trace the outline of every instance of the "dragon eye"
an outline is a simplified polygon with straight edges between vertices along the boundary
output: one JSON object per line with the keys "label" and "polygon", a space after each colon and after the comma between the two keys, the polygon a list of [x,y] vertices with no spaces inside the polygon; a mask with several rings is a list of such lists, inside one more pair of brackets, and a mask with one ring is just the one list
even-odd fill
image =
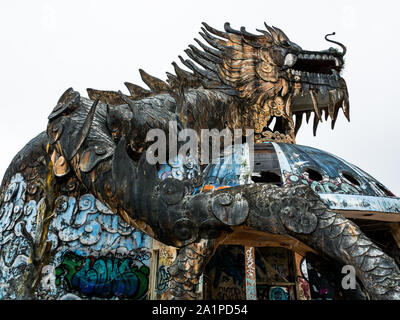
{"label": "dragon eye", "polygon": [[289,41],[288,40],[285,40],[281,41],[281,44],[286,47],[289,47],[290,45]]}
{"label": "dragon eye", "polygon": [[284,65],[289,66],[287,67],[291,67],[296,63],[297,59],[297,56],[291,53],[290,53],[285,56]]}

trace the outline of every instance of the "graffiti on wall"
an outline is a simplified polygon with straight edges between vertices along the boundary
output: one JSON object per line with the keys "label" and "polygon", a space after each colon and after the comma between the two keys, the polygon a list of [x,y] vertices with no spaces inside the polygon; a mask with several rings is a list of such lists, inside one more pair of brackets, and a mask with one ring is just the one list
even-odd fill
{"label": "graffiti on wall", "polygon": [[76,291],[86,295],[105,298],[114,297],[124,297],[134,299],[142,299],[146,297],[148,287],[149,269],[142,261],[129,258],[101,257],[97,258],[93,257],[82,257],[69,251],[65,256],[61,264],[55,269],[56,277],[56,286],[62,283],[72,291]]}
{"label": "graffiti on wall", "polygon": [[270,283],[281,282],[287,282],[290,275],[289,262],[288,250],[283,248],[275,247],[262,247],[256,249],[257,280],[259,282],[266,282]]}
{"label": "graffiti on wall", "polygon": [[[149,266],[151,255],[152,239],[129,225],[111,211],[91,194],[85,194],[77,198],[63,195],[56,199],[57,206],[48,231],[48,241],[51,241],[51,254],[50,261],[42,270],[42,281],[34,295],[41,299],[89,299],[93,297],[112,299],[118,298],[141,299],[146,297],[149,275]],[[0,210],[0,284],[0,299],[16,299],[19,293],[12,289],[16,283],[24,282],[24,271],[30,268],[32,249],[32,241],[37,231],[37,215],[43,199],[38,202],[32,200],[26,203],[27,184],[19,173],[12,178],[6,191],[4,201]]]}
{"label": "graffiti on wall", "polygon": [[245,262],[244,257],[244,250],[242,246],[223,246],[223,245],[217,248],[216,252],[207,265],[205,273],[205,279],[209,281],[208,291],[205,298],[217,300],[245,300],[245,287],[244,282],[245,274],[244,266]]}
{"label": "graffiti on wall", "polygon": [[[288,299],[294,299],[295,295],[295,290],[294,285],[281,285],[286,282],[290,283],[294,282],[294,277],[292,276],[289,255],[290,251],[284,248],[264,247],[253,248],[249,250],[243,246],[227,245],[223,245],[217,248],[216,252],[206,267],[205,278],[208,282],[206,290],[206,299],[231,300],[242,300],[246,299],[246,279],[248,275],[246,268],[246,261],[249,267],[248,269],[255,272],[254,282],[250,282],[256,286],[251,290],[252,298],[256,297],[257,300],[271,300],[270,289],[277,286],[284,288]],[[277,298],[277,294],[272,296]],[[254,252],[254,257],[251,256]]]}
{"label": "graffiti on wall", "polygon": [[[295,289],[293,283],[293,273],[291,269],[292,254],[288,249],[277,247],[258,247],[256,250],[256,264],[257,286],[257,300],[287,300],[295,298]],[[281,292],[282,290],[286,293]]]}
{"label": "graffiti on wall", "polygon": [[169,282],[171,279],[168,269],[169,268],[164,265],[162,265],[158,268],[157,273],[157,293],[160,294],[164,293],[167,290]]}
{"label": "graffiti on wall", "polygon": [[24,274],[27,269],[30,262],[31,248],[30,240],[24,235],[27,233],[33,238],[35,237],[36,229],[37,212],[40,204],[33,200],[26,202],[27,183],[24,180],[22,174],[17,174],[12,177],[4,195],[3,203],[0,209],[0,299],[16,299],[20,293],[12,289],[21,285],[24,280]]}
{"label": "graffiti on wall", "polygon": [[177,252],[176,248],[167,246],[162,244],[163,243],[158,243],[158,261],[157,278],[157,282],[156,286],[157,294],[160,295],[166,291],[168,287],[168,284],[171,279],[168,269],[174,261],[176,257]]}
{"label": "graffiti on wall", "polygon": [[274,286],[269,289],[269,300],[289,300],[289,295],[288,288],[279,286]]}
{"label": "graffiti on wall", "polygon": [[284,186],[288,187],[293,185],[302,184],[309,185],[315,192],[320,193],[329,193],[352,194],[362,194],[362,190],[359,186],[352,184],[339,177],[335,178],[336,179],[328,178],[323,179],[320,181],[312,180],[306,172],[299,174],[284,171],[283,173],[285,182]]}
{"label": "graffiti on wall", "polygon": [[245,265],[246,283],[245,281],[246,291],[246,300],[256,300],[257,298],[256,283],[256,270],[255,255],[255,251],[254,247],[245,247],[245,261],[246,261]]}
{"label": "graffiti on wall", "polygon": [[295,252],[295,257],[296,275],[297,273],[296,279],[297,295],[299,300],[311,300],[310,287],[308,281],[307,263],[305,258],[296,253]]}
{"label": "graffiti on wall", "polygon": [[303,282],[307,282],[311,296],[311,300],[332,300],[336,297],[336,292],[334,288],[331,284],[328,278],[313,266],[305,259],[302,260],[302,269],[301,267]]}
{"label": "graffiti on wall", "polygon": [[298,276],[296,280],[297,287],[298,293],[298,299],[301,300],[311,300],[310,289],[309,283],[308,282],[305,278]]}

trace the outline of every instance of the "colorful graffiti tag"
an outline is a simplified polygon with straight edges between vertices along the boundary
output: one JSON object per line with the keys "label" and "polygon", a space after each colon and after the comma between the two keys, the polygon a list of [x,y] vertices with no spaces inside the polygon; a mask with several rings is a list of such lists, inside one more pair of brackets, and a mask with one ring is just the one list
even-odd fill
{"label": "colorful graffiti tag", "polygon": [[331,178],[322,179],[321,181],[312,180],[307,173],[298,174],[284,171],[283,173],[286,187],[298,184],[302,184],[309,185],[315,192],[320,193],[329,193],[352,194],[362,194],[362,191],[360,187],[349,183],[340,178],[331,179]]}
{"label": "colorful graffiti tag", "polygon": [[256,300],[257,298],[256,283],[256,277],[255,252],[254,247],[245,247],[245,256],[246,262],[245,266],[246,280],[245,284],[246,286],[246,299],[249,300]]}
{"label": "colorful graffiti tag", "polygon": [[156,285],[157,299],[160,299],[162,294],[167,290],[169,282],[172,279],[168,270],[169,268],[176,258],[177,250],[176,248],[167,246],[157,241],[153,241],[153,249],[158,250],[158,259],[157,266],[158,264],[157,275],[157,281]]}
{"label": "colorful graffiti tag", "polygon": [[288,289],[284,287],[276,286],[272,287],[271,287],[269,291],[269,299],[272,300],[289,300],[289,296]]}
{"label": "colorful graffiti tag", "polygon": [[309,285],[308,280],[307,263],[305,258],[297,253],[294,253],[295,260],[296,276],[296,280],[297,296],[299,300],[311,300],[310,286]]}
{"label": "colorful graffiti tag", "polygon": [[149,279],[149,268],[140,261],[129,258],[123,258],[121,259],[113,257],[108,258],[102,257],[98,258],[90,257],[82,257],[69,251],[65,256],[62,263],[56,269],[56,285],[60,285],[63,281],[67,287],[74,291],[90,296],[108,298],[113,296],[118,297],[124,297],[134,299],[141,299],[146,298]]}
{"label": "colorful graffiti tag", "polygon": [[[301,269],[302,273],[302,278],[308,285],[312,300],[333,300],[336,295],[336,291],[328,278],[313,266],[309,262],[304,259],[301,264],[303,265]],[[303,287],[306,289],[308,287]]]}
{"label": "colorful graffiti tag", "polygon": [[164,293],[167,290],[169,281],[171,280],[171,277],[168,271],[168,267],[162,265],[158,268],[157,275],[157,293],[160,294]]}

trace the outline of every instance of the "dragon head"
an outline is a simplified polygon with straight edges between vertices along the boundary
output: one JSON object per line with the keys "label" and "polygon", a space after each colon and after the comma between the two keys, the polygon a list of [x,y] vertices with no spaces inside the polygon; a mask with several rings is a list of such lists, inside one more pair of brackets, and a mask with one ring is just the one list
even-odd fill
{"label": "dragon head", "polygon": [[[306,51],[293,42],[279,29],[265,24],[266,30],[257,30],[260,34],[251,34],[242,27],[240,31],[232,29],[229,23],[225,23],[224,32],[215,29],[204,23],[201,34],[209,46],[196,39],[202,50],[192,45],[185,51],[191,59],[180,58],[183,64],[194,72],[193,76],[201,83],[202,87],[221,90],[227,94],[239,98],[239,104],[234,104],[225,117],[226,125],[231,128],[252,128],[255,132],[255,142],[277,141],[294,143],[296,135],[301,125],[304,114],[308,123],[311,114],[314,113],[314,136],[325,111],[325,119],[331,116],[333,129],[340,107],[349,120],[349,104],[346,84],[340,73],[343,68],[346,49],[342,44],[327,38],[334,34],[326,35],[325,39],[342,47],[342,51],[332,48],[322,51]],[[184,74],[175,64],[178,76]]]}

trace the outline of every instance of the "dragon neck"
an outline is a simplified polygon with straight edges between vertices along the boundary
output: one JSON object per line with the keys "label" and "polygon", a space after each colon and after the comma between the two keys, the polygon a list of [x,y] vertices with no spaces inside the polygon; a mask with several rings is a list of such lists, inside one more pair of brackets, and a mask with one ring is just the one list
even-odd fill
{"label": "dragon neck", "polygon": [[[292,115],[290,110],[291,98],[289,95],[286,97],[276,96],[265,100],[262,104],[258,103],[249,103],[244,100],[217,90],[198,88],[189,90],[184,94],[184,107],[179,109],[180,118],[186,127],[193,128],[199,133],[201,129],[216,129],[221,130],[225,128],[232,129],[254,129],[254,134],[255,143],[259,143],[271,141],[291,143],[295,143],[294,125]],[[269,130],[268,126],[275,117],[276,121],[275,127]]]}

